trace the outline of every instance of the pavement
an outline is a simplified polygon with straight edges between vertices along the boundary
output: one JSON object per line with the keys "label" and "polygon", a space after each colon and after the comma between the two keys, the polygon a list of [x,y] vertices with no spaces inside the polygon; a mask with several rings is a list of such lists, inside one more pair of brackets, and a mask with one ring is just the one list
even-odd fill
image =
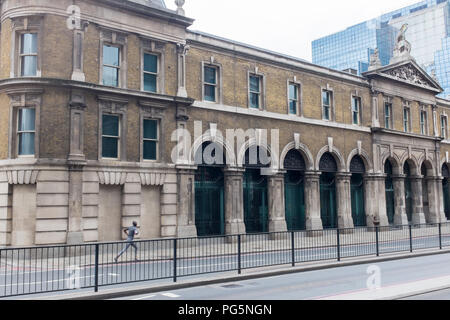
{"label": "pavement", "polygon": [[[235,282],[311,271],[366,264],[373,264],[378,262],[391,261],[444,254],[449,254],[450,250],[436,250],[423,250],[414,253],[392,254],[386,254],[381,257],[348,258],[340,262],[328,261],[306,263],[293,267],[288,265],[282,266],[243,270],[240,275],[235,272],[229,272],[192,276],[180,279],[175,283],[169,280],[137,283],[110,287],[101,287],[96,294],[92,289],[80,291],[54,293],[47,295],[37,295],[18,297],[13,299],[20,300],[106,300],[177,290],[187,288],[203,287],[209,285],[229,283]],[[327,297],[322,299],[333,300],[400,299],[411,295],[425,293],[434,290],[450,288],[450,276],[433,279],[432,280],[415,281],[407,284],[390,286],[377,290],[365,290]]]}

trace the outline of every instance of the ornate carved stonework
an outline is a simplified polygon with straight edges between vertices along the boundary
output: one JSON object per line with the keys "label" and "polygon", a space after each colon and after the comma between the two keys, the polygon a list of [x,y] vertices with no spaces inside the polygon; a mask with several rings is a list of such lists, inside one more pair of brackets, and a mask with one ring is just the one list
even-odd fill
{"label": "ornate carved stonework", "polygon": [[8,180],[8,183],[12,185],[21,185],[36,184],[37,177],[40,171],[36,170],[9,170],[6,172]]}
{"label": "ornate carved stonework", "polygon": [[98,171],[98,173],[99,183],[103,185],[121,185],[125,184],[127,176],[127,173],[121,172],[112,172]]}
{"label": "ornate carved stonework", "polygon": [[415,68],[414,68],[412,64],[408,64],[395,69],[389,70],[384,73],[395,78],[399,80],[401,80],[424,86],[431,87],[435,87]]}
{"label": "ornate carved stonework", "polygon": [[162,173],[140,173],[141,184],[147,186],[160,186],[164,185],[166,178],[166,174]]}

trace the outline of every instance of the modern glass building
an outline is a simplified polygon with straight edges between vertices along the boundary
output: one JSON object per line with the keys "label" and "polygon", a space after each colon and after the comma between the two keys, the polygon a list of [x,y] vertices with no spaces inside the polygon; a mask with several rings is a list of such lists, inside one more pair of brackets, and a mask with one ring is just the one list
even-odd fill
{"label": "modern glass building", "polygon": [[380,59],[383,65],[387,65],[392,57],[395,44],[396,37],[403,24],[408,23],[408,29],[406,33],[406,38],[412,45],[411,54],[422,67],[431,75],[435,73],[438,81],[445,90],[441,96],[450,99],[450,0],[427,0],[383,15],[379,17],[348,28],[343,31],[313,41],[312,46],[313,63],[319,65],[333,69],[344,70],[359,74],[368,71],[370,56],[378,47]]}

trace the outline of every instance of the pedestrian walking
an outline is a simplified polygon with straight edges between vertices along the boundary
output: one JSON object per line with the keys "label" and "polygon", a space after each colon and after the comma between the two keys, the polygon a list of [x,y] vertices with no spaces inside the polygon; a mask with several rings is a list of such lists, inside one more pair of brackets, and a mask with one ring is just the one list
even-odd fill
{"label": "pedestrian walking", "polygon": [[125,248],[119,253],[117,257],[114,258],[114,260],[117,264],[118,259],[132,246],[135,250],[135,260],[138,261],[137,255],[137,251],[138,249],[134,242],[134,237],[139,234],[138,226],[136,221],[134,221],[132,226],[128,228],[124,229],[124,233],[127,235],[127,243]]}

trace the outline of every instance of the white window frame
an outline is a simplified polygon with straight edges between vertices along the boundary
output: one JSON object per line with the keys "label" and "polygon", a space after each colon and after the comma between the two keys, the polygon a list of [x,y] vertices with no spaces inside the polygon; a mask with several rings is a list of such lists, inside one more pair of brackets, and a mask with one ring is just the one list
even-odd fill
{"label": "white window frame", "polygon": [[[444,140],[448,140],[448,116],[446,114],[442,114],[441,117],[440,125],[441,127],[441,136]],[[444,121],[445,123],[442,122]]]}
{"label": "white window frame", "polygon": [[[201,65],[202,91],[202,101],[206,102],[207,103],[216,103],[221,104],[223,103],[222,92],[222,86],[221,88],[222,80],[222,67],[220,64],[211,62],[207,62],[203,61]],[[206,85],[213,86],[213,84],[205,82],[204,72],[206,67],[210,68],[214,68],[216,71],[216,75],[215,94],[215,101],[209,101],[205,99],[205,87]]]}
{"label": "white window frame", "polygon": [[[302,84],[295,80],[293,81],[288,81],[287,84],[287,113],[290,115],[302,116]],[[290,86],[292,85],[296,87],[297,98],[296,103],[296,112],[295,114],[290,112],[290,104],[293,99],[290,99]]]}
{"label": "white window frame", "polygon": [[[38,76],[38,72],[39,66],[38,68],[39,52],[39,33],[36,31],[32,31],[26,32],[20,32],[19,39],[19,48],[18,52],[19,62],[18,60],[19,66],[19,76],[22,77],[36,77]],[[37,46],[36,47],[36,53],[26,54],[22,53],[22,43],[23,43],[22,39],[25,34],[32,34],[36,35]],[[22,58],[30,56],[36,57],[36,66],[35,75],[23,75],[23,69],[24,71],[23,63],[24,59]]]}
{"label": "white window frame", "polygon": [[[120,160],[121,158],[121,137],[122,127],[121,122],[122,124],[122,118],[120,114],[111,113],[105,112],[104,111],[101,115],[101,120],[100,120],[102,125],[101,128],[101,132],[102,148],[100,156],[101,156],[101,159],[108,160]],[[104,115],[116,117],[118,118],[118,136],[114,136],[104,135],[103,132],[103,117]],[[112,138],[117,139],[117,158],[115,158],[103,157],[103,138]]]}
{"label": "white window frame", "polygon": [[[322,120],[327,121],[333,121],[334,117],[334,107],[333,109],[334,101],[334,94],[333,90],[326,88],[322,88],[321,93],[321,97],[320,95],[321,100],[322,110]],[[323,95],[324,93],[328,93],[329,95],[329,105],[325,105],[324,102]],[[325,108],[329,108],[328,113],[329,117],[328,120],[325,116]]]}
{"label": "white window frame", "polygon": [[[142,91],[150,93],[160,93],[160,71],[161,67],[160,64],[161,56],[159,53],[151,52],[145,49],[142,55],[142,69],[141,67],[142,73]],[[151,55],[156,56],[157,60],[157,72],[155,73],[147,71],[144,70],[145,62],[145,55]],[[145,90],[145,74],[155,75],[156,77],[156,92],[153,92]]]}
{"label": "white window frame", "polygon": [[[145,116],[142,120],[142,130],[144,133],[144,124],[146,120],[148,120],[155,121],[157,125],[157,139],[153,139],[145,138],[143,132],[142,135],[142,161],[145,162],[158,162],[160,159],[160,132],[161,120],[156,118],[146,117]],[[147,141],[155,141],[156,143],[156,159],[145,159],[144,156],[144,142]]]}
{"label": "white window frame", "polygon": [[[35,107],[18,107],[16,110],[16,153],[18,158],[34,158],[36,153],[36,141],[35,143],[36,137],[36,119],[37,111]],[[34,130],[32,131],[19,131],[19,122],[20,116],[19,118],[20,111],[26,109],[33,109],[35,112],[35,117]],[[34,147],[33,145],[34,152],[33,154],[23,155],[20,154],[19,151],[20,135],[27,133],[33,133],[34,135],[34,142],[33,140]]]}
{"label": "white window frame", "polygon": [[[258,110],[264,110],[266,109],[265,102],[265,75],[256,70],[254,71],[248,71],[247,77],[248,87],[248,107],[249,109]],[[250,89],[250,77],[258,77],[259,79],[260,92],[259,93],[259,107],[257,108],[251,106],[251,94],[257,92],[252,92]]]}
{"label": "white window frame", "polygon": [[424,106],[422,107],[420,111],[419,121],[420,125],[421,134],[423,135],[427,135],[429,134],[428,117],[428,113]]}
{"label": "white window frame", "polygon": [[[101,85],[107,86],[111,85],[104,84],[103,81],[103,77],[104,69],[105,67],[117,69],[118,71],[118,81],[117,86],[112,86],[113,87],[117,88],[121,88],[121,84],[122,64],[122,46],[108,43],[106,43],[106,42],[102,44],[102,55],[101,76]],[[104,54],[104,47],[106,46],[111,47],[118,48],[119,57],[118,58],[119,62],[119,66],[109,65],[104,63],[104,58],[103,60]]]}
{"label": "white window frame", "polygon": [[[403,131],[407,133],[413,132],[412,131],[412,120],[411,107],[411,103],[408,101],[403,101]],[[407,118],[405,118],[405,116],[406,114]]]}
{"label": "white window frame", "polygon": [[103,61],[104,61],[104,46],[109,46],[119,48],[119,67],[118,86],[113,88],[127,88],[127,34],[122,33],[102,28],[100,32],[100,41],[99,64],[99,84],[106,87],[103,83],[103,73],[104,67],[108,67],[117,68],[116,66],[105,65]]}
{"label": "white window frame", "polygon": [[[351,119],[352,125],[362,126],[362,99],[360,96],[356,95],[352,95],[351,98],[351,115],[352,121]],[[358,101],[358,112],[357,110],[358,116],[358,123],[354,123],[354,111],[353,109],[355,100]]]}
{"label": "white window frame", "polygon": [[[393,103],[392,98],[388,97],[385,97],[383,106],[384,122],[384,128],[390,130],[394,130],[393,105]],[[389,113],[389,117],[387,117],[386,112],[387,107],[388,107]],[[387,120],[388,118],[388,122]]]}

